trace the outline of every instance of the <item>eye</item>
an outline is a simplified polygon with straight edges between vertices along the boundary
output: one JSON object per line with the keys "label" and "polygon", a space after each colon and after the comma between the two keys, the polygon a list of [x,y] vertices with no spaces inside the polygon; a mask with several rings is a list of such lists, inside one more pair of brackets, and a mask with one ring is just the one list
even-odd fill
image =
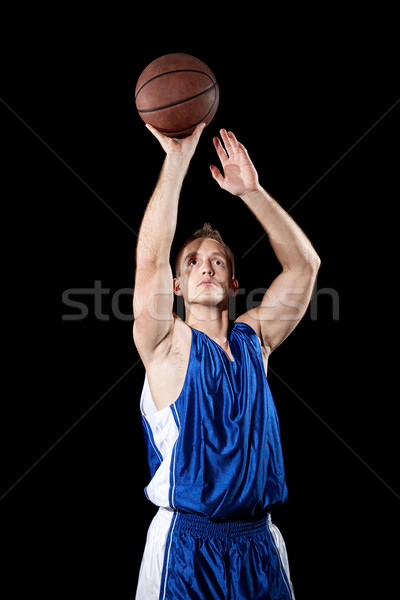
{"label": "eye", "polygon": [[193,266],[193,265],[197,264],[197,260],[195,259],[190,259],[188,263],[189,266]]}
{"label": "eye", "polygon": [[218,259],[216,259],[215,262],[216,265],[219,266],[224,266],[224,262],[222,260]]}

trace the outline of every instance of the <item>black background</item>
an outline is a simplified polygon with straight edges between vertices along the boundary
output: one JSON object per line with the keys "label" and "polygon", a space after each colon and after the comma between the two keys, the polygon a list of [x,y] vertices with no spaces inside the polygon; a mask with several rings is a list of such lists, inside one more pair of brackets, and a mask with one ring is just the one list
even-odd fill
{"label": "black background", "polygon": [[[15,15],[3,19],[1,101],[3,245],[3,389],[1,405],[1,493],[3,597],[133,598],[146,532],[155,509],[143,495],[148,476],[138,405],[144,373],[132,340],[131,296],[134,279],[136,234],[163,160],[163,152],[135,112],[134,91],[138,75],[151,60],[169,52],[185,52],[201,58],[214,72],[220,84],[220,105],[214,120],[204,131],[183,188],[175,246],[206,220],[216,227],[235,252],[239,282],[246,293],[269,284],[279,269],[265,237],[248,251],[264,232],[243,204],[218,188],[207,167],[216,161],[211,139],[222,126],[233,130],[249,151],[264,186],[305,230],[322,259],[313,308],[291,336],[271,357],[269,380],[280,418],[289,492],[289,503],[273,512],[286,541],[297,599],[386,597],[394,586],[398,500],[397,362],[395,353],[398,298],[396,285],[399,105],[398,44],[391,27],[395,17],[382,10],[380,14],[317,13],[288,9],[278,18],[251,5],[217,15],[215,7],[206,11],[172,8],[162,13],[154,6],[131,14],[115,9],[87,14],[72,8]],[[85,319],[67,320],[80,311],[64,304],[63,293],[79,287],[73,298],[88,305]],[[245,294],[237,300],[237,314],[247,309]],[[103,291],[95,302],[93,291],[96,280]]]}

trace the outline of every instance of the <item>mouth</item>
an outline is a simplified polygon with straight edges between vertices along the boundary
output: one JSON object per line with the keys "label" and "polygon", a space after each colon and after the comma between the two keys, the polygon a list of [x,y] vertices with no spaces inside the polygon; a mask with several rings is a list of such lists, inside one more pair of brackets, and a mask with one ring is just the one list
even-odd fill
{"label": "mouth", "polygon": [[206,286],[206,287],[210,286],[214,286],[216,285],[214,281],[210,280],[204,280],[198,284],[198,288],[200,286]]}

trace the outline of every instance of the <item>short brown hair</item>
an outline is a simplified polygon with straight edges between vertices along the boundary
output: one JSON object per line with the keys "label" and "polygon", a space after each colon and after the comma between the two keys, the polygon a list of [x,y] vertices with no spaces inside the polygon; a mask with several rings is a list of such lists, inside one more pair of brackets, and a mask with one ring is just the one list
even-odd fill
{"label": "short brown hair", "polygon": [[184,243],[181,247],[177,254],[175,262],[175,271],[177,276],[179,273],[179,265],[182,254],[185,247],[195,240],[201,238],[208,238],[212,239],[216,241],[223,246],[227,256],[230,265],[231,273],[231,277],[234,278],[235,276],[235,272],[234,255],[230,248],[224,242],[218,230],[213,229],[209,223],[204,223],[203,227],[194,232]]}

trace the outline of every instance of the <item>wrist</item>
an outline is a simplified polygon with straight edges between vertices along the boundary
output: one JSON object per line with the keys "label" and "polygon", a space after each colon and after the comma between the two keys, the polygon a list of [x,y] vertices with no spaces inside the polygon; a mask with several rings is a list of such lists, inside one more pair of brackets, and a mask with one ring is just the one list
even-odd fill
{"label": "wrist", "polygon": [[264,190],[260,184],[257,184],[255,187],[241,194],[239,194],[239,196],[243,201],[247,203],[247,202],[256,200],[261,197],[265,197],[270,195]]}
{"label": "wrist", "polygon": [[162,171],[162,176],[176,181],[181,179],[183,181],[189,166],[190,160],[185,159],[185,157],[180,155],[177,153],[175,154],[167,154],[164,161]]}
{"label": "wrist", "polygon": [[167,170],[177,172],[182,171],[186,171],[189,165],[191,156],[189,157],[183,153],[179,152],[172,152],[166,154],[164,162],[164,169]]}

